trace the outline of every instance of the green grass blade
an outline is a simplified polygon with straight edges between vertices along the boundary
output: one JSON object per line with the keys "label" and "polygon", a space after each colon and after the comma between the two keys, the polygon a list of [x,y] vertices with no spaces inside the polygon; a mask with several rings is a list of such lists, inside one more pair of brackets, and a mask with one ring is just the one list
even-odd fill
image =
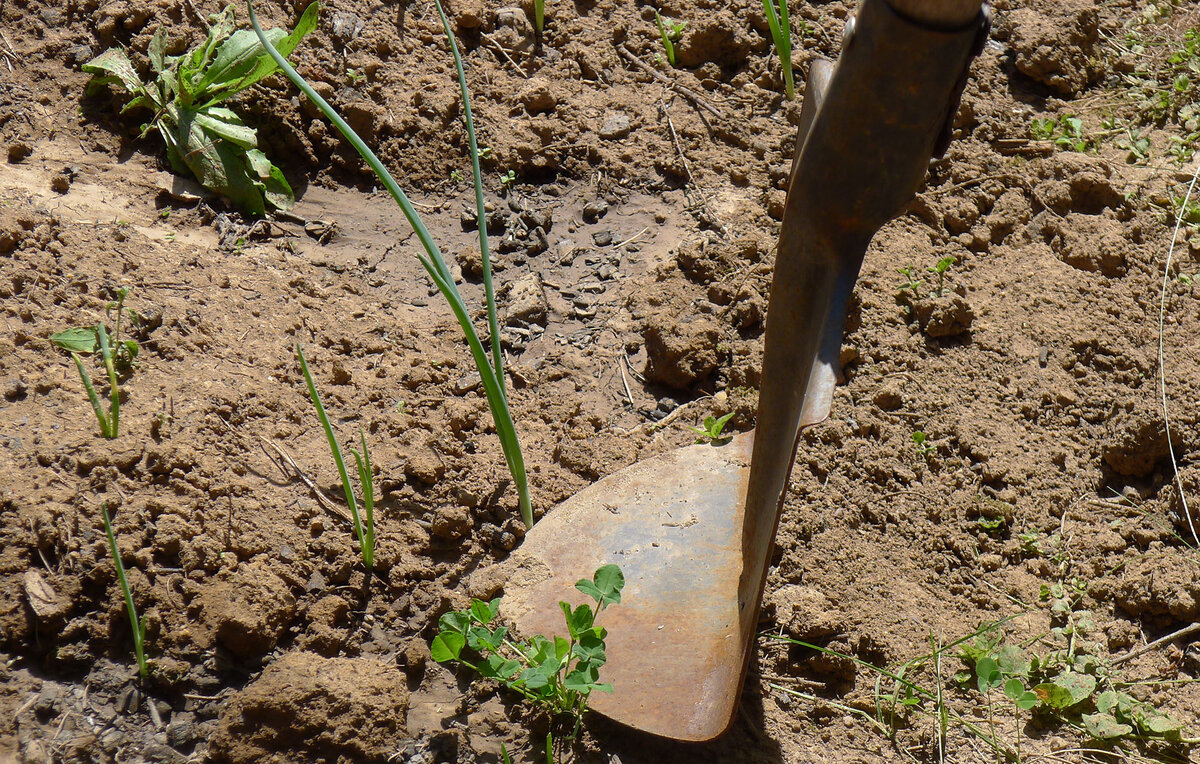
{"label": "green grass blade", "polygon": [[[496,308],[486,221],[486,212],[482,186],[479,153],[469,95],[460,53],[443,7],[440,0],[434,0],[454,59],[458,79],[471,160],[477,211],[477,228],[479,235],[484,289],[493,359],[492,363],[501,393],[507,401],[506,379],[503,368],[503,355]],[[540,15],[537,32],[541,32]]]}
{"label": "green grass blade", "polygon": [[[655,16],[657,24],[663,44],[665,50],[668,58],[668,62],[671,66],[675,65],[674,45],[666,29],[659,12],[655,9]],[[764,0],[764,3],[770,2],[770,0]]]}
{"label": "green grass blade", "polygon": [[103,324],[97,324],[96,330],[99,342],[101,355],[110,383],[110,405],[109,434],[105,437],[116,438],[119,432],[120,393],[117,375],[115,369],[112,349],[110,345],[107,332]]}
{"label": "green grass blade", "polygon": [[107,505],[102,505],[102,512],[107,539],[125,601],[133,635],[135,651],[139,672],[142,677],[148,676],[149,672],[144,651],[144,629],[138,616],[127,579],[126,572],[118,550],[107,509]]}
{"label": "green grass blade", "polygon": [[535,27],[538,35],[542,34],[544,26],[544,0],[534,0]]}
{"label": "green grass blade", "polygon": [[364,536],[361,541],[364,563],[368,569],[373,568],[375,542],[373,474],[370,461],[369,450],[365,439],[365,435],[360,429],[360,436],[362,451],[352,450],[358,470],[363,494],[363,501],[365,516]]}
{"label": "green grass blade", "polygon": [[358,507],[339,445],[316,388],[300,345],[296,344],[296,351],[309,394],[323,428],[342,483],[346,501],[352,512],[355,534],[364,553],[364,563],[367,548],[364,542]]}
{"label": "green grass blade", "polygon": [[792,66],[792,47],[790,23],[787,4],[787,0],[779,0],[779,23],[781,34],[780,56],[784,79],[786,96],[789,101],[795,99],[794,84],[794,78]]}
{"label": "green grass blade", "polygon": [[102,437],[112,438],[109,420],[104,412],[98,395],[80,357],[77,353],[72,352],[71,354],[81,378],[101,430]]}
{"label": "green grass blade", "polygon": [[[339,130],[376,174],[380,181],[398,203],[428,256],[419,256],[419,260],[449,304],[464,333],[484,385],[494,422],[504,451],[507,464],[517,487],[522,517],[527,527],[532,526],[532,513],[524,462],[506,398],[491,362],[479,339],[464,302],[454,283],[453,278],[439,250],[416,210],[390,173],[375,154],[337,113],[295,70],[273,47],[262,32],[252,5],[248,2],[249,18],[264,47],[282,71],[319,109]],[[500,342],[497,336],[492,342]]]}

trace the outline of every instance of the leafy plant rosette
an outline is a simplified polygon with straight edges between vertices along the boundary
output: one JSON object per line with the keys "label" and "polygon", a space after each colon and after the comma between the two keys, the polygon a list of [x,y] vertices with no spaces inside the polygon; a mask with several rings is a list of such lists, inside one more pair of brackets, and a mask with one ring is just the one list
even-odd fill
{"label": "leafy plant rosette", "polygon": [[1150,703],[1136,699],[1108,676],[1108,667],[1095,656],[1077,653],[1074,648],[1092,625],[1088,611],[1077,611],[1071,615],[1066,625],[1052,630],[1069,641],[1069,648],[1044,655],[1030,654],[1016,645],[1000,645],[1002,634],[986,631],[960,649],[960,657],[972,669],[955,677],[964,683],[973,678],[978,691],[985,696],[999,688],[1018,710],[1041,710],[1077,725],[1092,738],[1099,740],[1132,738],[1190,745],[1199,741],[1184,736],[1184,726],[1181,722]]}
{"label": "leafy plant rosette", "polygon": [[[142,135],[157,129],[167,147],[168,158],[175,173],[192,175],[205,187],[229,198],[232,203],[253,215],[263,215],[267,205],[286,211],[294,204],[294,194],[279,168],[257,147],[257,130],[246,125],[235,112],[219,104],[273,73],[278,67],[252,30],[237,30],[233,6],[214,16],[204,42],[181,56],[168,56],[166,32],[160,27],[153,36],[147,50],[153,78],[144,83],[123,48],[110,48],[82,66],[83,71],[95,75],[87,88],[89,93],[113,83],[133,96],[121,113],[143,106],[155,114],[142,128]],[[276,28],[265,31],[273,46],[286,57],[317,24],[318,2],[308,7],[291,33]]]}
{"label": "leafy plant rosette", "polygon": [[607,606],[620,603],[625,578],[617,565],[605,565],[598,569],[591,580],[583,579],[576,583],[576,588],[594,600],[596,606],[586,603],[573,607],[568,602],[560,602],[568,633],[567,637],[535,635],[525,642],[513,642],[507,627],[499,624],[500,597],[488,602],[476,599],[467,610],[445,613],[439,621],[440,632],[431,643],[431,656],[440,663],[457,662],[472,668],[486,678],[495,679],[550,713],[572,713],[577,726],[592,691],[612,692],[612,685],[599,681],[599,671],[606,661],[606,629],[596,625],[596,619]]}

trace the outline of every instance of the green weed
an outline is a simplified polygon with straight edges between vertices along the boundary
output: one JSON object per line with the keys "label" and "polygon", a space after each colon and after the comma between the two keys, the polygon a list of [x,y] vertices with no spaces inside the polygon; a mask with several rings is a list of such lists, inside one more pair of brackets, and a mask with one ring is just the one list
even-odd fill
{"label": "green weed", "polygon": [[[287,210],[294,204],[293,192],[280,170],[257,147],[257,130],[246,125],[237,114],[219,104],[275,72],[276,66],[252,31],[237,29],[232,5],[213,17],[204,42],[181,56],[166,56],[167,34],[161,26],[150,39],[148,50],[153,79],[144,83],[123,49],[111,47],[81,68],[94,76],[87,90],[115,83],[133,97],[121,113],[140,106],[154,112],[149,122],[142,126],[142,135],[157,129],[165,144],[172,168],[176,173],[193,175],[204,187],[223,195],[254,216],[264,214],[266,205]],[[303,14],[291,35],[280,29],[269,29],[265,37],[285,56],[316,26],[318,4],[314,2]]]}
{"label": "green weed", "polygon": [[695,444],[710,443],[717,444],[732,437],[723,434],[724,427],[736,412],[730,412],[718,418],[710,415],[705,417],[701,426],[689,428],[700,436],[695,440]]}
{"label": "green weed", "polygon": [[787,0],[762,0],[765,13],[772,38],[780,61],[784,79],[786,99],[790,101],[795,99],[794,78],[792,64],[792,37],[787,4]]}
{"label": "green weed", "polygon": [[915,277],[914,269],[912,266],[898,269],[898,273],[906,279],[897,285],[898,292],[897,296],[901,299],[919,299],[921,296],[919,291],[923,282]]}
{"label": "green weed", "polygon": [[498,597],[489,603],[475,599],[467,610],[447,612],[439,620],[439,633],[431,642],[431,656],[439,663],[461,663],[486,678],[498,681],[550,715],[569,715],[573,720],[573,728],[567,740],[573,741],[577,735],[592,691],[612,692],[612,685],[599,682],[599,671],[606,661],[606,629],[596,625],[597,618],[610,605],[619,604],[625,581],[618,565],[606,565],[596,570],[591,580],[582,579],[574,586],[594,601],[595,607],[585,603],[575,607],[564,601],[560,603],[568,633],[567,637],[535,635],[525,642],[514,642],[510,637],[508,628],[498,623],[501,601]]}
{"label": "green weed", "polygon": [[250,20],[266,50],[286,76],[307,96],[338,129],[363,158],[396,201],[422,244],[425,254],[418,254],[419,261],[450,306],[464,334],[483,382],[487,399],[510,473],[516,485],[521,516],[527,528],[533,525],[533,517],[526,472],[521,449],[508,404],[501,340],[495,302],[491,263],[485,224],[486,217],[479,162],[480,156],[461,58],[447,18],[440,2],[436,3],[454,60],[458,78],[473,171],[484,287],[492,356],[490,360],[444,258],[414,206],[378,157],[342,118],[275,49],[259,25],[252,6],[248,1]]}
{"label": "green weed", "polygon": [[937,276],[937,286],[931,294],[933,296],[939,297],[943,296],[945,283],[945,276],[948,270],[955,264],[956,259],[953,255],[940,258],[934,265],[926,269]]}
{"label": "green weed", "polygon": [[672,67],[676,65],[675,47],[674,43],[678,41],[687,22],[676,22],[669,19],[665,21],[659,12],[655,10],[656,21],[662,43],[667,56],[667,61]]}
{"label": "green weed", "polygon": [[937,446],[928,440],[927,434],[919,430],[912,433],[911,438],[918,453],[922,456],[927,458],[937,452]]}
{"label": "green weed", "polygon": [[544,0],[534,0],[533,4],[534,8],[535,25],[536,33],[540,37],[543,31],[544,25]]}
{"label": "green weed", "polygon": [[297,343],[296,352],[309,395],[322,426],[340,477],[346,501],[351,510],[356,538],[359,542],[364,566],[369,571],[373,569],[375,543],[373,475],[365,435],[360,429],[361,452],[352,449],[358,471],[363,498],[365,521],[360,515],[359,508],[340,447],[312,378],[301,346]]}
{"label": "green weed", "polygon": [[1084,135],[1082,120],[1072,114],[1063,114],[1056,119],[1052,117],[1033,119],[1029,130],[1033,139],[1052,141],[1058,148],[1078,152],[1085,152],[1095,148],[1095,139]]}
{"label": "green weed", "polygon": [[139,675],[144,678],[150,675],[144,649],[145,629],[144,619],[139,618],[132,596],[124,566],[119,552],[106,505],[102,505],[102,513],[107,540],[125,602],[127,613],[130,620]]}
{"label": "green weed", "polygon": [[511,169],[500,177],[502,195],[506,195],[512,188],[516,181],[515,171]]}
{"label": "green weed", "polygon": [[[120,394],[118,370],[128,371],[132,369],[139,352],[139,345],[135,340],[120,340],[122,318],[125,313],[124,302],[131,289],[123,286],[117,292],[117,299],[107,305],[107,312],[110,318],[115,310],[115,330],[111,338],[102,322],[90,327],[73,328],[51,335],[49,339],[58,347],[70,353],[84,386],[103,437],[110,439],[118,438],[120,414]],[[109,382],[109,411],[106,415],[98,394],[80,356],[93,354],[98,351]],[[129,310],[130,318],[136,318],[137,314]]]}

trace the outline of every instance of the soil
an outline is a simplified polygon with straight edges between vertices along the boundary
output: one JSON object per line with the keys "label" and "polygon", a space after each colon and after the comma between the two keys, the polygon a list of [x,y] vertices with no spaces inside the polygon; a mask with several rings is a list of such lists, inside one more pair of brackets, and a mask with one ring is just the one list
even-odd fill
{"label": "soil", "polygon": [[[282,77],[272,76],[234,102],[299,194],[292,216],[251,221],[167,170],[161,142],[118,115],[121,99],[105,90],[87,97],[81,65],[111,45],[125,45],[142,72],[151,33],[165,25],[173,54],[197,42],[217,0],[4,0],[0,14],[0,542],[0,761],[476,762],[539,760],[548,722],[493,685],[432,662],[427,648],[441,614],[469,603],[471,574],[507,558],[524,533],[481,385],[454,318],[416,261],[417,240],[350,150]],[[1200,21],[1189,7],[1155,15],[1145,2],[1002,0],[955,122],[955,140],[908,211],[874,237],[853,299],[831,419],[804,432],[768,581],[761,642],[732,731],[712,744],[687,746],[634,734],[599,717],[588,717],[576,756],[583,762],[882,762],[939,759],[936,720],[913,712],[889,733],[876,723],[876,667],[901,666],[1000,619],[1010,642],[1049,652],[1061,619],[1042,590],[1066,583],[1095,622],[1093,654],[1106,660],[1200,620],[1200,566],[1183,499],[1199,524],[1200,281],[1167,279],[1160,368],[1159,299],[1171,231],[1164,211],[1191,175],[1164,155],[1134,163],[1111,140],[1081,154],[1029,139],[1031,119],[1077,113],[1093,129],[1122,104],[1123,34],[1132,24],[1174,40]],[[800,102],[786,102],[762,7],[753,0],[661,4],[662,14],[685,21],[675,69],[664,64],[652,7],[630,0],[548,3],[545,35],[534,35],[530,8],[463,0],[448,8],[463,47],[488,180],[511,395],[538,516],[605,474],[695,439],[689,426],[732,411],[731,432],[753,427],[766,301]],[[293,59],[380,152],[456,265],[468,303],[483,301],[465,145],[449,52],[430,4],[331,0]],[[101,439],[74,365],[47,340],[55,332],[102,321],[118,287],[129,287],[140,358],[121,380],[121,436]],[[344,442],[364,431],[376,470],[379,544],[374,576],[364,572],[340,501],[340,486],[294,359],[300,341]],[[1113,666],[1137,697],[1200,729],[1200,647],[1182,638]],[[852,2],[799,4],[798,86],[814,55],[835,55]],[[137,683],[130,630],[104,535],[101,506],[111,513],[154,671]],[[1022,755],[1081,761],[1082,732],[1047,716],[1021,720]],[[960,662],[944,653],[947,702],[986,728],[991,710],[978,693],[948,682]],[[996,757],[964,724],[951,724],[944,759],[985,762]],[[1123,744],[1106,755],[1188,761],[1188,747]],[[303,4],[261,1],[264,22],[291,25]],[[1197,246],[1176,247],[1178,273],[1195,274]],[[801,639],[863,662],[779,642],[771,634]],[[898,288],[901,267],[923,280],[915,295]],[[1010,742],[1018,731],[1009,714],[990,728]],[[927,266],[954,256],[941,289]],[[1168,145],[1168,124],[1152,132],[1156,146]]]}

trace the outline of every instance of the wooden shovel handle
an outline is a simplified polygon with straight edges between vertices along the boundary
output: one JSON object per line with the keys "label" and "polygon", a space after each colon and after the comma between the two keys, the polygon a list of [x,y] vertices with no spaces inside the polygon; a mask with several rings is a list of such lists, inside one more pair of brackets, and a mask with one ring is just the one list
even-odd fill
{"label": "wooden shovel handle", "polygon": [[893,10],[913,20],[938,28],[955,28],[960,27],[976,19],[980,12],[982,0],[887,0]]}

